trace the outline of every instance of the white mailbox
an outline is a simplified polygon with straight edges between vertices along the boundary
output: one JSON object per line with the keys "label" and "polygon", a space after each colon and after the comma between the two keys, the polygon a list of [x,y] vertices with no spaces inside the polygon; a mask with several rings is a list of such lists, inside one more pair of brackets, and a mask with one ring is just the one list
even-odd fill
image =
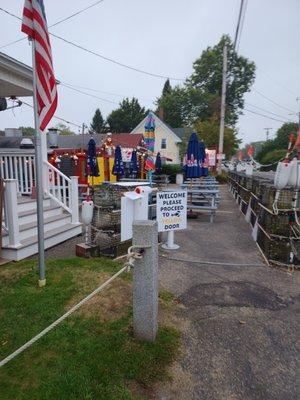
{"label": "white mailbox", "polygon": [[132,224],[134,220],[148,220],[149,193],[152,192],[152,188],[148,186],[139,186],[133,191],[129,192],[125,192],[123,197],[121,199],[121,241],[128,240],[132,238]]}

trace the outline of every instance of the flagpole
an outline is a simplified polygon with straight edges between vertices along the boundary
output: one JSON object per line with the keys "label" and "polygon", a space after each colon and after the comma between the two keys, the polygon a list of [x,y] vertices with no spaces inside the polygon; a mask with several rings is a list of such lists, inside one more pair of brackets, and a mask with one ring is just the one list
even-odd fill
{"label": "flagpole", "polygon": [[46,286],[45,266],[44,243],[44,226],[43,203],[43,160],[41,142],[41,134],[39,127],[38,107],[37,100],[37,84],[36,73],[35,50],[35,42],[31,37],[30,39],[32,50],[32,58],[33,80],[33,97],[34,113],[35,135],[35,158],[36,180],[35,184],[36,188],[37,198],[37,217],[38,239],[38,256],[39,278],[38,282],[40,287]]}

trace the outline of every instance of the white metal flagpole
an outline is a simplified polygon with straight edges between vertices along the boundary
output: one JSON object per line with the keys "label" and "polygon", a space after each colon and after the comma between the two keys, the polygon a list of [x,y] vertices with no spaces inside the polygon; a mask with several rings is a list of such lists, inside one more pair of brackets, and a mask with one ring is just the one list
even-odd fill
{"label": "white metal flagpole", "polygon": [[37,219],[38,237],[39,281],[39,286],[42,287],[46,285],[45,266],[44,243],[44,226],[43,203],[43,159],[41,143],[41,132],[39,128],[38,103],[37,105],[37,83],[36,72],[35,49],[35,43],[34,39],[30,39],[32,48],[32,57],[33,79],[33,98],[34,112],[35,134],[35,157],[36,179],[35,183],[37,196]]}

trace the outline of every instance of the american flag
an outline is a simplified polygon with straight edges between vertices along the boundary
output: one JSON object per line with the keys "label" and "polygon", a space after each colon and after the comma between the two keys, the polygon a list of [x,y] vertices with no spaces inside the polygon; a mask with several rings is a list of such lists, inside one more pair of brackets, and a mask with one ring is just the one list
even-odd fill
{"label": "american flag", "polygon": [[44,130],[51,119],[57,107],[57,92],[52,60],[52,56],[44,5],[43,0],[25,0],[23,12],[23,18],[21,30],[29,36],[35,43],[35,52],[36,76],[37,88],[36,86],[39,122],[39,127],[42,132]]}

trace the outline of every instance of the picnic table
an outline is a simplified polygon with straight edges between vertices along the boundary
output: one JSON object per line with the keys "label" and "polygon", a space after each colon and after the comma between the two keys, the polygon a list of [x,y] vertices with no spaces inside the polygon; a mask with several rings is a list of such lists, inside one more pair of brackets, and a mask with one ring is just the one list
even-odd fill
{"label": "picnic table", "polygon": [[169,176],[165,174],[162,174],[158,175],[154,174],[152,178],[153,182],[154,182],[159,185],[168,185],[170,183]]}
{"label": "picnic table", "polygon": [[218,207],[218,203],[219,189],[204,189],[192,188],[186,187],[187,195],[187,209],[191,211],[195,211],[200,210],[206,212],[206,211],[210,213],[210,222],[213,222],[216,211]]}

